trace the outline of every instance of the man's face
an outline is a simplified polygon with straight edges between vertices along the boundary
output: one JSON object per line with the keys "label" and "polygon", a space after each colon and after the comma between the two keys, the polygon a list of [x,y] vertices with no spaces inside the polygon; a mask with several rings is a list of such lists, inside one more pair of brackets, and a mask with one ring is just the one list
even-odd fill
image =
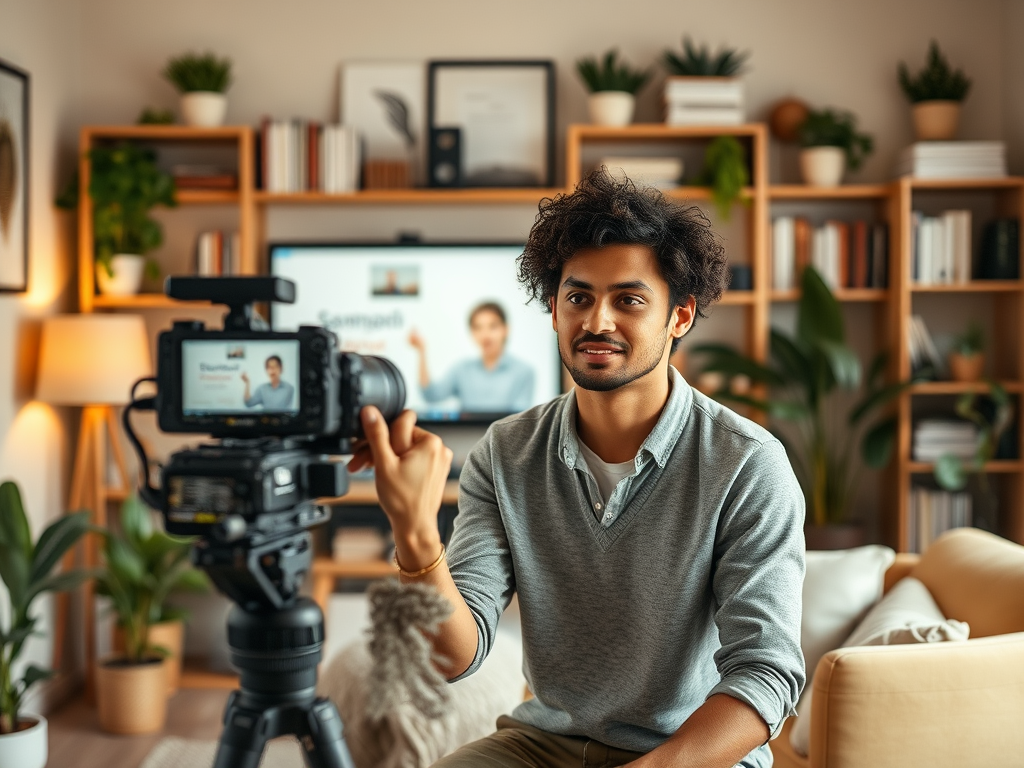
{"label": "man's face", "polygon": [[481,310],[476,313],[471,320],[470,325],[471,333],[475,342],[480,348],[483,356],[492,356],[500,354],[505,344],[507,336],[507,326],[495,312],[488,310]]}
{"label": "man's face", "polygon": [[271,385],[276,387],[279,383],[282,371],[281,365],[275,360],[268,360],[266,364],[266,372],[270,380]]}
{"label": "man's face", "polygon": [[552,322],[557,334],[561,360],[578,386],[586,390],[609,391],[623,387],[667,365],[671,338],[682,336],[692,323],[694,300],[669,312],[669,285],[662,276],[653,250],[647,246],[615,244],[598,249],[584,249],[575,254],[563,267],[558,294],[552,301]]}

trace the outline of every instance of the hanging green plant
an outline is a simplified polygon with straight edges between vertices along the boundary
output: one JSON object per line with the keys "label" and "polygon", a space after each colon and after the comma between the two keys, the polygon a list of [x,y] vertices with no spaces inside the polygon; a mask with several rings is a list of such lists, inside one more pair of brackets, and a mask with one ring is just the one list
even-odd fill
{"label": "hanging green plant", "polygon": [[719,136],[712,140],[705,151],[703,168],[697,179],[697,183],[711,187],[712,199],[721,218],[726,221],[730,218],[732,206],[741,196],[744,187],[749,186],[750,180],[745,147],[733,136]]}

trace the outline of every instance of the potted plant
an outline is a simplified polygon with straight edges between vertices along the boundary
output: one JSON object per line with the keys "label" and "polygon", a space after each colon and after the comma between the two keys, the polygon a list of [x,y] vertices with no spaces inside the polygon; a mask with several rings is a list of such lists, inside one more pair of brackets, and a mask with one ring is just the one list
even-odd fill
{"label": "potted plant", "polygon": [[666,122],[670,125],[697,124],[738,124],[744,121],[744,90],[739,75],[743,72],[750,54],[725,47],[713,54],[705,44],[697,48],[688,37],[684,37],[682,53],[671,50],[664,50],[662,61],[669,74],[665,86]]}
{"label": "potted plant", "polygon": [[187,125],[197,127],[215,127],[223,124],[227,106],[225,93],[231,84],[231,59],[219,59],[212,53],[200,54],[188,53],[169,61],[163,73],[165,78],[171,82],[181,95],[181,107],[183,116]]}
{"label": "potted plant", "polygon": [[865,377],[860,361],[846,340],[842,308],[816,270],[809,266],[803,273],[796,331],[791,335],[774,328],[770,336],[770,361],[765,365],[725,345],[712,344],[696,346],[692,352],[708,355],[704,370],[721,373],[726,381],[740,375],[767,388],[767,397],[731,392],[727,382],[715,396],[720,400],[742,404],[768,414],[785,428],[775,431],[785,445],[806,498],[808,526],[806,532],[808,549],[845,548],[863,543],[863,529],[849,523],[848,511],[858,485],[859,465],[854,461],[857,448],[865,465],[875,468],[885,467],[892,455],[896,439],[897,417],[878,413],[907,387],[911,382],[885,384],[882,380],[887,361],[884,352],[874,358]]}
{"label": "potted plant", "polygon": [[959,335],[954,339],[953,346],[948,357],[948,363],[952,380],[959,382],[973,382],[981,380],[984,363],[984,335],[980,324],[973,322]]}
{"label": "potted plant", "polygon": [[725,220],[729,219],[733,203],[739,198],[744,187],[749,184],[749,174],[744,146],[733,136],[718,136],[710,142],[705,152],[703,171],[696,181],[711,187],[713,201],[720,216]]}
{"label": "potted plant", "polygon": [[168,673],[168,658],[175,658],[180,665],[182,618],[172,616],[171,626],[164,629],[163,638],[166,645],[159,644],[155,632],[161,620],[170,615],[164,604],[173,589],[204,589],[206,582],[202,573],[192,568],[188,560],[189,540],[172,537],[154,528],[149,511],[139,499],[131,497],[122,505],[119,530],[104,530],[103,567],[97,577],[97,593],[108,597],[121,634],[121,652],[96,664],[97,700],[101,726],[109,732],[125,734],[146,733],[161,730],[166,716],[166,702],[174,673]]}
{"label": "potted plant", "polygon": [[949,140],[955,137],[962,103],[970,90],[971,82],[961,70],[953,70],[941,52],[936,41],[931,40],[926,66],[915,76],[911,76],[906,64],[901,62],[898,70],[899,82],[906,96],[913,106],[913,120],[916,138],[920,141],[931,140]]}
{"label": "potted plant", "polygon": [[805,183],[815,186],[827,187],[838,186],[846,169],[853,171],[858,169],[867,155],[873,150],[873,138],[869,135],[857,132],[856,119],[851,113],[826,108],[821,110],[810,110],[800,129],[799,135],[802,148],[800,155],[800,167]]}
{"label": "potted plant", "polygon": [[34,543],[17,484],[9,481],[0,484],[0,576],[6,588],[10,602],[9,620],[6,626],[0,623],[0,766],[16,766],[20,768],[44,768],[47,761],[47,720],[41,716],[23,712],[21,708],[26,693],[34,684],[51,676],[52,672],[31,664],[22,668],[19,661],[26,642],[34,634],[38,635],[37,618],[31,611],[35,599],[43,593],[73,589],[87,577],[80,571],[52,573],[66,553],[88,529],[88,513],[79,513],[63,516],[49,525]]}
{"label": "potted plant", "polygon": [[576,64],[578,73],[590,92],[588,100],[588,110],[591,121],[597,125],[621,127],[629,124],[632,120],[635,107],[635,94],[647,83],[651,75],[650,70],[636,70],[623,61],[620,65],[617,59],[618,53],[614,49],[607,52],[600,62],[594,57],[588,57],[578,60]]}

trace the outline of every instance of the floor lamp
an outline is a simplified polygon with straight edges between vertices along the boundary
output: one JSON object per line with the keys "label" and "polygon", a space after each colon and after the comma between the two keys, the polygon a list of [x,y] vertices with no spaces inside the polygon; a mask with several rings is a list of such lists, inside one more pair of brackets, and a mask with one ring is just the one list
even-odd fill
{"label": "floor lamp", "polygon": [[[138,379],[152,374],[147,331],[141,315],[77,314],[45,318],[42,329],[37,399],[54,405],[81,406],[82,410],[68,507],[69,511],[89,510],[92,523],[106,527],[108,501],[124,498],[131,490],[113,407],[128,403],[131,386]],[[95,620],[92,582],[86,582],[83,591],[86,668],[86,689],[91,695],[95,660]],[[58,596],[54,633],[54,667],[60,666],[68,632],[69,598],[63,593]],[[91,534],[85,539],[83,561],[86,568],[97,567],[99,548],[96,534]],[[112,486],[107,482],[111,456],[118,472],[118,484]],[[70,551],[64,562],[65,569],[72,565],[74,553]]]}

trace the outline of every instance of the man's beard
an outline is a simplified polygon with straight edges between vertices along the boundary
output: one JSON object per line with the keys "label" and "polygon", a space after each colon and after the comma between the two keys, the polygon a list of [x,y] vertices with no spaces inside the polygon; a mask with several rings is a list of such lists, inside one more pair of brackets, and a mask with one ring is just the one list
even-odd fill
{"label": "man's beard", "polygon": [[583,389],[593,391],[611,391],[627,385],[652,372],[662,361],[668,340],[658,349],[657,340],[637,351],[635,359],[614,373],[599,369],[591,369],[587,363],[580,367],[574,363],[571,354],[584,342],[611,344],[623,349],[623,354],[630,355],[634,350],[620,342],[616,342],[605,336],[585,333],[572,342],[569,353],[564,352],[559,343],[560,358],[576,385]]}

